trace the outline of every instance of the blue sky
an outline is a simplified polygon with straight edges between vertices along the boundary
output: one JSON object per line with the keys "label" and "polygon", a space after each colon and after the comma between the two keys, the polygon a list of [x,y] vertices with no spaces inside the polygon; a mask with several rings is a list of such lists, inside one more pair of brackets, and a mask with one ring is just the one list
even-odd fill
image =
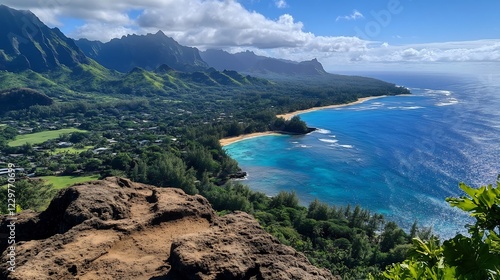
{"label": "blue sky", "polygon": [[[270,18],[278,18],[281,14],[286,13],[293,15],[294,19],[305,23],[305,30],[312,32],[317,35],[330,36],[360,36],[357,30],[361,30],[361,34],[367,36],[363,39],[377,40],[395,44],[441,42],[500,38],[500,1],[479,1],[461,0],[457,1],[403,0],[352,0],[348,1],[322,0],[287,0],[285,7],[279,9],[273,1],[244,0],[240,1],[247,9],[259,12]],[[353,15],[354,11],[358,11],[363,17],[344,19],[338,18]],[[368,33],[376,29],[371,26],[379,26],[381,31],[372,36]],[[390,13],[389,4],[395,13]],[[385,17],[389,14],[390,18]]]}
{"label": "blue sky", "polygon": [[182,44],[197,47],[202,50],[210,48],[222,49],[232,52],[251,50],[259,54],[295,60],[309,60],[317,57],[327,70],[381,68],[408,68],[425,66],[431,68],[456,63],[468,68],[473,64],[500,65],[500,1],[488,1],[370,0],[159,0],[123,0],[119,1],[87,0],[53,0],[49,1],[29,0],[0,0],[1,4],[20,9],[29,9],[50,27],[59,27],[68,37],[106,41],[129,34],[156,33],[159,29]]}

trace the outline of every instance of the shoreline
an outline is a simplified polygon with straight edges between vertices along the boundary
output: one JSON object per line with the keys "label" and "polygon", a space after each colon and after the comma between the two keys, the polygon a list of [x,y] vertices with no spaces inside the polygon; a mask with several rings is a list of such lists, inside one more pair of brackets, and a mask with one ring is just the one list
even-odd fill
{"label": "shoreline", "polygon": [[[344,107],[359,104],[369,100],[385,97],[388,95],[383,95],[381,96],[375,96],[359,98],[358,100],[350,103],[330,105],[310,108],[308,109],[300,110],[288,113],[276,115],[277,118],[281,117],[285,119],[285,120],[289,120],[296,115],[320,110],[324,109],[328,109]],[[219,141],[222,147],[244,140],[258,137],[274,135],[274,136],[281,135],[285,134],[273,131],[268,131],[266,132],[259,132],[247,134],[243,134],[235,137],[229,137],[220,139]]]}
{"label": "shoreline", "polygon": [[328,105],[324,106],[314,107],[308,109],[300,110],[288,113],[276,115],[277,118],[281,117],[285,119],[285,120],[289,120],[293,117],[300,114],[312,112],[324,109],[330,109],[344,107],[353,105],[360,104],[367,101],[384,97],[387,97],[387,95],[383,95],[379,96],[375,96],[359,98],[358,100],[353,102],[342,104]]}
{"label": "shoreline", "polygon": [[238,136],[225,138],[220,139],[219,141],[222,147],[244,140],[258,137],[275,135],[273,136],[282,135],[284,134],[272,131],[268,131],[266,132],[259,132],[247,134],[243,134]]}

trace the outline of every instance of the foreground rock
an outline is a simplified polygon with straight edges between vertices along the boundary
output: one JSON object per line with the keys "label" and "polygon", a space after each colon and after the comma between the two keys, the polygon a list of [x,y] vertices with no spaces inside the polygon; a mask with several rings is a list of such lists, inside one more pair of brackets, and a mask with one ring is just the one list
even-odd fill
{"label": "foreground rock", "polygon": [[[190,196],[178,189],[160,188],[132,182],[126,179],[113,177],[103,180],[77,185],[60,192],[43,213],[24,212],[18,216],[16,227],[16,271],[8,275],[6,239],[1,239],[0,248],[3,253],[0,268],[0,279],[336,279],[329,272],[312,266],[303,255],[280,243],[264,231],[252,217],[245,213],[237,213],[218,218],[206,199],[200,196]],[[6,217],[2,217],[0,224],[0,234],[6,235]]]}

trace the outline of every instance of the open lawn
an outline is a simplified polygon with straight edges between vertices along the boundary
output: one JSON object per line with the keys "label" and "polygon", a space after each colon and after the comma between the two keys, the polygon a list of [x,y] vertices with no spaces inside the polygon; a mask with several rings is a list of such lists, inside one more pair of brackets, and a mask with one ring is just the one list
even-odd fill
{"label": "open lawn", "polygon": [[16,147],[21,146],[27,143],[32,144],[39,144],[51,139],[55,139],[59,137],[59,135],[64,134],[75,132],[87,132],[87,131],[74,128],[68,128],[66,129],[52,130],[34,133],[28,134],[18,135],[14,140],[9,142],[7,146]]}
{"label": "open lawn", "polygon": [[59,148],[55,149],[55,151],[52,151],[49,153],[53,155],[58,154],[68,153],[73,154],[78,154],[87,150],[91,148],[93,148],[93,146],[86,146],[83,148],[73,148],[75,147]]}
{"label": "open lawn", "polygon": [[99,176],[100,175],[93,175],[89,176],[43,176],[38,178],[42,179],[48,183],[52,184],[54,187],[54,189],[62,189],[70,186],[74,184],[79,183],[95,180],[98,180]]}

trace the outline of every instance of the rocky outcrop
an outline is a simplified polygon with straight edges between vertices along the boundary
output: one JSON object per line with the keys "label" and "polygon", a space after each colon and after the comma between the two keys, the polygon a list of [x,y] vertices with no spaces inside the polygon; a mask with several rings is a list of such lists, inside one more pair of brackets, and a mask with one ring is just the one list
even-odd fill
{"label": "rocky outcrop", "polygon": [[200,234],[181,236],[172,243],[170,259],[172,267],[179,272],[189,271],[190,273],[184,276],[188,279],[326,279],[334,279],[330,273],[325,270],[321,270],[311,265],[304,255],[297,252],[291,247],[283,245],[276,239],[264,231],[253,217],[246,213],[240,212],[217,219],[216,225],[208,231],[198,233]]}
{"label": "rocky outcrop", "polygon": [[[7,245],[3,237],[0,247],[3,253],[0,268],[0,279],[335,279],[328,271],[312,266],[304,256],[291,248],[283,245],[264,231],[250,215],[241,212],[218,217],[206,199],[199,195],[191,196],[178,189],[168,188],[159,188],[116,177],[111,177],[104,180],[80,184],[61,191],[51,203],[47,210],[41,213],[26,211],[17,216],[16,229],[16,271],[9,274],[7,268]],[[8,219],[4,216],[0,221],[0,234],[6,235]]]}

